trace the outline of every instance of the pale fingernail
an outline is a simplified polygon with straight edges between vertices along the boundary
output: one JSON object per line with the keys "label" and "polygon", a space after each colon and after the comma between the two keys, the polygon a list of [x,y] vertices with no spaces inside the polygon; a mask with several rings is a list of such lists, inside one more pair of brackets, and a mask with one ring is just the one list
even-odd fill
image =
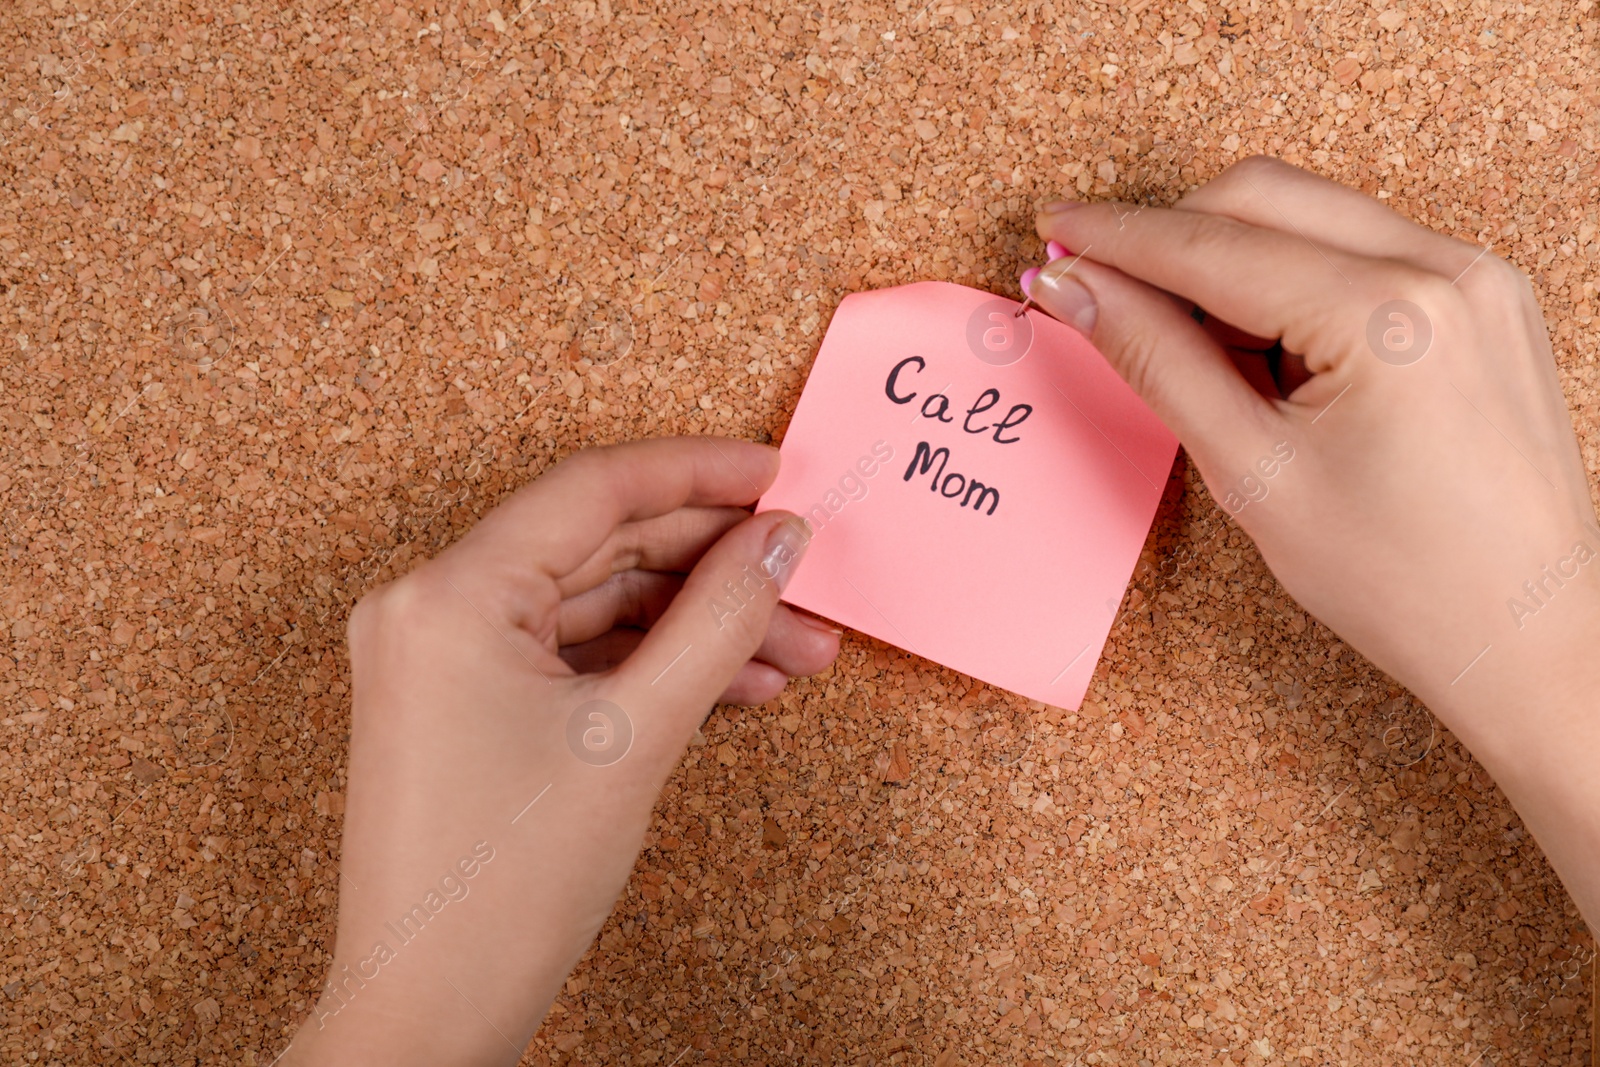
{"label": "pale fingernail", "polygon": [[1041,209],[1041,214],[1051,215],[1058,214],[1082,206],[1081,202],[1060,200],[1061,201],[1054,201],[1044,204]]}
{"label": "pale fingernail", "polygon": [[843,629],[835,626],[825,620],[810,616],[800,612],[793,612],[794,616],[801,622],[814,629],[839,636],[843,634]]}
{"label": "pale fingernail", "polygon": [[792,516],[774,527],[769,534],[760,566],[761,575],[774,582],[780,594],[788,584],[811,537],[811,528],[803,518]]}
{"label": "pale fingernail", "polygon": [[1097,307],[1091,292],[1069,273],[1076,261],[1063,258],[1049,264],[1039,272],[1028,291],[1034,300],[1054,317],[1076,329],[1086,337],[1092,337],[1097,317]]}

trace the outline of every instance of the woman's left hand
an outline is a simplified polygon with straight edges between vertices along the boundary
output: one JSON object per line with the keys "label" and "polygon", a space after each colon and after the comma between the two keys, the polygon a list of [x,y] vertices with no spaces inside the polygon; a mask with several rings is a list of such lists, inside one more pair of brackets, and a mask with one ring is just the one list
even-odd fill
{"label": "woman's left hand", "polygon": [[442,555],[360,601],[349,624],[354,694],[337,943],[326,989],[283,1063],[515,1064],[567,975],[600,930],[631,871],[659,791],[715,700],[755,704],[776,697],[789,677],[819,672],[838,654],[838,631],[778,605],[778,593],[804,550],[807,529],[787,512],[745,512],[777,475],[776,450],[731,440],[673,438],[579,452],[513,496]]}

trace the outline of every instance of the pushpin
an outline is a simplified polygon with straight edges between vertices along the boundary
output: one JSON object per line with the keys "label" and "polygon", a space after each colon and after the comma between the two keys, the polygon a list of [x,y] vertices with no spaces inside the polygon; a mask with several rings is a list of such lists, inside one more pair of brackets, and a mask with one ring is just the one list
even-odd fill
{"label": "pushpin", "polygon": [[1024,295],[1024,301],[1013,317],[1022,317],[1026,312],[1032,303],[1031,292],[1031,285],[1040,272],[1040,267],[1031,267],[1024,271],[1019,280],[1021,289]]}
{"label": "pushpin", "polygon": [[[1031,285],[1041,271],[1041,267],[1030,267],[1022,273],[1019,279],[1019,283],[1025,299],[1014,317],[1021,317],[1032,304],[1031,293]],[[1054,240],[1047,242],[1047,263],[1072,255],[1067,248]]]}

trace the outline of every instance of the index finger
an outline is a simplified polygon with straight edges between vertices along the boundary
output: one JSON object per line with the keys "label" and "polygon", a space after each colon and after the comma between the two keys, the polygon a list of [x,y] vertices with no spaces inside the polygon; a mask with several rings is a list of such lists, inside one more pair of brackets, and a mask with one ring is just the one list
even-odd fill
{"label": "index finger", "polygon": [[1343,334],[1358,338],[1365,327],[1365,311],[1389,297],[1399,265],[1321,246],[1300,234],[1264,228],[1219,215],[1111,203],[1049,205],[1036,224],[1041,237],[1057,240],[1085,256],[1187,299],[1236,326],[1263,338],[1279,338],[1293,351],[1308,352],[1312,338]]}
{"label": "index finger", "polygon": [[1485,255],[1488,250],[1432,229],[1404,216],[1369,195],[1273,157],[1253,156],[1232,164],[1214,178],[1182,198],[1174,209],[1226,216],[1243,223],[1283,231],[1291,231],[1325,248],[1334,248],[1364,256],[1399,259],[1451,279],[1458,279]]}
{"label": "index finger", "polygon": [[683,507],[747,506],[754,503],[777,476],[779,454],[772,447],[731,439],[682,437],[649,440],[583,450],[569,457],[498,506],[462,540],[476,551],[524,568],[531,564],[555,581],[584,564],[624,522],[653,518]]}

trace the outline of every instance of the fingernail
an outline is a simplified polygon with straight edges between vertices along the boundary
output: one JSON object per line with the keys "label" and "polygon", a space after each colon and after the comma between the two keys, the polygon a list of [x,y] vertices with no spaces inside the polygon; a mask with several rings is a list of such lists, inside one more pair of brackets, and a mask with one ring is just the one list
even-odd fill
{"label": "fingernail", "polygon": [[1077,261],[1064,258],[1053,261],[1040,271],[1028,291],[1034,301],[1060,321],[1072,326],[1086,337],[1092,337],[1097,315],[1097,307],[1091,292],[1069,273]]}
{"label": "fingernail", "polygon": [[775,526],[769,534],[760,566],[761,575],[773,581],[780,593],[785,589],[811,537],[811,528],[805,520],[797,516],[791,516]]}
{"label": "fingernail", "polygon": [[1061,200],[1046,203],[1041,207],[1041,214],[1052,215],[1057,214],[1082,206],[1081,202]]}
{"label": "fingernail", "polygon": [[793,612],[794,616],[802,623],[816,630],[833,634],[837,636],[843,634],[843,629],[835,626],[825,620],[808,615],[802,612]]}
{"label": "fingernail", "polygon": [[1072,253],[1058,241],[1051,240],[1047,242],[1047,262],[1068,256]]}

